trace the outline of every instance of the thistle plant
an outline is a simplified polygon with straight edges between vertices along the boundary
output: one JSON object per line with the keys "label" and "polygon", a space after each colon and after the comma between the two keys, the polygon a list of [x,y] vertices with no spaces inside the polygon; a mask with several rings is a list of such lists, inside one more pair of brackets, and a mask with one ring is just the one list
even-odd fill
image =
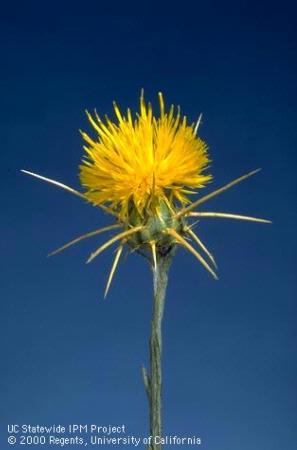
{"label": "thistle plant", "polygon": [[103,121],[95,110],[93,114],[86,112],[89,121],[97,137],[91,138],[86,132],[81,132],[85,145],[79,176],[83,191],[78,191],[59,182],[25,170],[22,172],[59,187],[102,209],[106,213],[113,217],[112,224],[79,236],[55,250],[50,255],[56,254],[81,241],[105,232],[118,231],[97,248],[85,262],[89,263],[112,245],[118,244],[107,281],[104,296],[106,297],[124,249],[131,253],[137,252],[148,260],[153,274],[153,309],[149,347],[150,363],[149,370],[142,366],[142,374],[149,405],[151,449],[161,449],[158,437],[162,437],[161,406],[162,374],[161,368],[162,346],[162,336],[161,329],[169,267],[178,245],[188,250],[210,274],[213,278],[217,280],[217,266],[214,257],[194,230],[197,226],[197,219],[210,218],[219,218],[266,223],[271,223],[265,219],[238,214],[222,212],[202,211],[199,206],[257,173],[260,169],[254,170],[203,196],[190,200],[213,179],[208,172],[210,162],[207,145],[198,135],[202,116],[200,115],[196,123],[188,123],[186,116],[181,116],[180,109],[173,106],[166,112],[163,95],[159,93],[159,114],[155,117],[151,103],[146,104],[142,92],[140,98],[140,111],[134,116],[129,109],[123,115],[115,102],[114,105],[115,120],[111,120],[106,115]]}

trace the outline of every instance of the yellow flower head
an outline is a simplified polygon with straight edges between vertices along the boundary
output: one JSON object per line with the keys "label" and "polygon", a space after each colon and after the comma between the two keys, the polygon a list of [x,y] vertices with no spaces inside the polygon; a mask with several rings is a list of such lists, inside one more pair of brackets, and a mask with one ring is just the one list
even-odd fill
{"label": "yellow flower head", "polygon": [[86,157],[80,167],[80,179],[82,184],[87,190],[85,195],[95,205],[109,205],[110,209],[116,211],[121,221],[127,221],[134,208],[140,216],[160,213],[160,206],[164,202],[173,210],[175,201],[184,205],[189,201],[185,194],[192,193],[189,189],[195,189],[203,187],[211,179],[211,175],[202,174],[209,164],[206,143],[196,136],[197,128],[193,124],[188,126],[186,117],[181,117],[179,107],[176,112],[173,106],[166,113],[162,93],[159,94],[160,113],[158,117],[154,116],[151,104],[146,105],[142,92],[140,100],[140,110],[135,119],[128,108],[126,116],[121,113],[118,107],[114,102],[114,109],[117,120],[116,124],[106,117],[105,123],[99,118],[96,112],[94,117],[87,113],[89,121],[98,135],[96,139],[92,139],[85,133],[81,133],[87,144],[84,148],[86,152]]}
{"label": "yellow flower head", "polygon": [[[192,194],[211,180],[211,175],[203,173],[210,163],[206,144],[196,135],[201,119],[201,114],[196,124],[188,125],[185,116],[181,118],[179,108],[175,111],[173,105],[166,113],[162,94],[159,92],[160,115],[154,117],[151,104],[146,105],[142,93],[140,100],[140,112],[133,118],[129,108],[125,117],[114,102],[114,109],[117,120],[116,124],[106,117],[105,123],[100,119],[95,110],[95,118],[87,113],[89,121],[97,133],[97,138],[93,139],[83,132],[83,137],[87,144],[84,148],[86,155],[80,167],[80,180],[86,191],[80,192],[62,183],[26,170],[23,172],[52,184],[98,206],[116,218],[114,223],[77,237],[50,254],[56,254],[85,239],[113,230],[121,230],[92,253],[86,262],[90,262],[113,244],[119,243],[108,279],[105,294],[107,294],[114,274],[124,248],[128,247],[132,251],[137,251],[148,258],[156,274],[159,265],[167,255],[171,257],[176,246],[180,245],[194,255],[199,262],[216,278],[216,263],[213,256],[193,229],[197,222],[189,223],[192,218],[200,220],[207,217],[222,218],[268,223],[268,220],[239,214],[193,210],[197,207],[258,172],[254,170],[234,180],[220,188],[191,202],[185,194]],[[193,245],[200,249],[201,254]]]}

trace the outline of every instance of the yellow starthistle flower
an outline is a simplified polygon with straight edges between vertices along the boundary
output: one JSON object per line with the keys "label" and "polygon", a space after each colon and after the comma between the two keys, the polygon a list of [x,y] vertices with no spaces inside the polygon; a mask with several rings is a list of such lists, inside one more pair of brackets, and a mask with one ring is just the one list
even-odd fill
{"label": "yellow starthistle flower", "polygon": [[[185,116],[181,117],[179,108],[172,107],[166,112],[163,97],[159,92],[160,111],[158,116],[154,116],[151,104],[146,105],[142,93],[140,99],[140,111],[134,118],[129,108],[124,116],[114,102],[115,121],[111,121],[107,116],[103,122],[95,111],[94,116],[87,112],[88,119],[97,134],[96,138],[91,138],[87,133],[82,132],[85,153],[80,169],[80,181],[86,192],[80,192],[61,183],[25,170],[23,172],[60,187],[102,208],[116,218],[116,222],[106,227],[85,234],[74,239],[50,254],[55,254],[82,240],[110,230],[122,228],[121,232],[112,237],[91,254],[87,261],[89,262],[114,243],[119,243],[108,279],[105,296],[109,288],[124,246],[128,245],[132,251],[136,250],[150,259],[153,269],[157,267],[158,259],[172,251],[176,245],[180,245],[191,252],[208,271],[216,278],[216,264],[213,256],[193,230],[194,224],[187,221],[194,217],[217,217],[268,223],[268,220],[236,214],[204,211],[193,211],[194,208],[258,172],[259,168],[192,202],[187,195],[194,194],[213,178],[205,172],[210,162],[206,143],[197,136],[202,115],[195,124],[189,125]],[[207,257],[202,256],[189,241],[193,241]]]}
{"label": "yellow starthistle flower", "polygon": [[188,126],[186,117],[181,118],[179,109],[176,114],[173,105],[167,114],[165,110],[163,96],[159,93],[160,114],[158,118],[154,116],[151,104],[146,105],[142,94],[140,100],[140,112],[134,120],[129,108],[125,117],[114,102],[114,110],[118,121],[116,124],[106,117],[105,124],[96,113],[94,118],[87,112],[88,119],[98,135],[96,140],[91,139],[88,134],[82,132],[83,137],[87,144],[84,148],[86,152],[86,158],[80,168],[80,179],[82,184],[87,190],[85,195],[94,205],[109,204],[123,222],[128,221],[132,210],[136,211],[141,217],[161,214],[161,206],[164,202],[169,208],[174,209],[174,202],[186,203],[190,202],[185,195],[192,189],[201,188],[211,179],[210,175],[202,174],[209,163],[206,143],[196,136],[196,130],[194,125]]}

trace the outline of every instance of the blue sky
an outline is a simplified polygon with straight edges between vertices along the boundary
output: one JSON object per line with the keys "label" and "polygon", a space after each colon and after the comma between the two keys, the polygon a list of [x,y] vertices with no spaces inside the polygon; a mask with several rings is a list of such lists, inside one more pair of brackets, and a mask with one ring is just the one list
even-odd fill
{"label": "blue sky", "polygon": [[84,266],[85,257],[103,240],[99,236],[53,258],[45,258],[48,252],[75,236],[108,223],[110,219],[100,211],[62,191],[21,174],[18,169],[26,168],[79,188],[78,168],[82,155],[81,129],[90,130],[83,110],[96,108],[101,115],[112,114],[112,99],[122,107],[137,110],[140,88],[156,106],[157,91],[162,91],[168,104],[179,104],[192,122],[203,111],[201,136],[209,144],[214,180],[207,192],[257,167],[264,169],[258,175],[210,202],[206,209],[242,213],[271,218],[274,225],[266,225],[206,219],[199,224],[200,235],[217,258],[220,280],[216,283],[190,255],[179,249],[171,269],[164,322],[164,433],[188,436],[201,435],[206,450],[294,449],[296,445],[296,294],[295,267],[296,243],[296,51],[295,10],[293,2],[190,2],[186,4],[113,4],[109,6],[91,1],[85,4],[76,2],[31,2],[8,5],[2,10],[0,33],[1,63],[2,208],[1,233],[2,268],[1,273],[2,360],[1,383],[1,448],[6,449],[6,427],[7,423],[56,424],[80,423],[125,424],[129,434],[147,435],[147,405],[139,368],[147,361],[152,289],[150,270],[140,256],[133,255],[121,264],[107,301],[102,300],[106,278],[111,262],[111,251],[104,253],[92,265]]}

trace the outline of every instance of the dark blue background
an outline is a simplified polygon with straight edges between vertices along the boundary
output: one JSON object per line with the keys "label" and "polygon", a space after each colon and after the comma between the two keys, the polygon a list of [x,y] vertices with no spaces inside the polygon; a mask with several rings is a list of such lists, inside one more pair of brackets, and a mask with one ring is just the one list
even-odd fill
{"label": "dark blue background", "polygon": [[140,89],[156,104],[157,91],[162,90],[168,103],[179,104],[192,122],[203,111],[204,118],[201,136],[209,143],[214,181],[208,191],[254,168],[263,167],[262,173],[207,204],[205,209],[246,213],[274,219],[274,225],[267,225],[206,219],[199,225],[200,235],[217,257],[220,280],[216,283],[190,254],[178,250],[171,272],[164,325],[164,434],[201,435],[204,450],[294,450],[296,445],[296,289],[294,268],[296,259],[296,77],[296,39],[294,2],[240,2],[113,3],[109,6],[102,2],[91,0],[87,2],[17,2],[2,8],[0,34],[1,58],[1,278],[1,364],[1,449],[9,448],[6,439],[6,423],[70,423],[126,424],[129,434],[143,435],[147,433],[147,405],[140,375],[140,364],[146,361],[151,309],[152,284],[150,270],[142,258],[134,254],[121,264],[107,301],[102,301],[104,286],[111,261],[111,251],[104,253],[92,265],[84,266],[85,258],[104,238],[95,238],[51,259],[46,259],[46,253],[75,236],[111,221],[102,212],[55,188],[21,174],[22,167],[78,187],[78,167],[82,154],[82,141],[77,129],[89,129],[83,109],[96,107],[101,114],[112,114],[111,101],[116,98],[120,106],[137,108]]}

